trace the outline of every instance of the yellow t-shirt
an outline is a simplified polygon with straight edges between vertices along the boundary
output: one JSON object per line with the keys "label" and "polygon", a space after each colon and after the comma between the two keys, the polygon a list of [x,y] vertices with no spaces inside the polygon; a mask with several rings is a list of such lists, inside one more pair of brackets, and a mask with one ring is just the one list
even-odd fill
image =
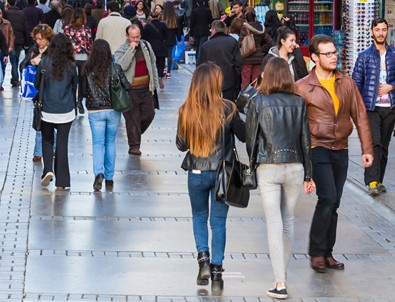
{"label": "yellow t-shirt", "polygon": [[329,92],[333,101],[335,113],[337,116],[339,108],[340,104],[340,101],[335,92],[335,85],[334,87],[335,80],[335,76],[331,77],[333,78],[327,79],[319,79],[319,81],[324,88]]}

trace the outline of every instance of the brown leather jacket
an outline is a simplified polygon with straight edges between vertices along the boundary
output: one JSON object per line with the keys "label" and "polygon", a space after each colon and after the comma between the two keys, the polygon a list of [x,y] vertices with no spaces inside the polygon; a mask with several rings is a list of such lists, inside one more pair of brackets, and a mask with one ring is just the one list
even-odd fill
{"label": "brown leather jacket", "polygon": [[319,146],[333,150],[340,150],[348,148],[348,138],[353,130],[353,121],[356,126],[361,143],[362,149],[362,154],[373,154],[370,126],[368,120],[365,106],[357,87],[351,77],[345,76],[336,70],[335,91],[340,101],[339,112],[335,115],[333,102],[328,91],[321,85],[313,68],[308,76],[296,82],[296,93],[303,97],[306,104],[311,136],[311,146]]}
{"label": "brown leather jacket", "polygon": [[7,20],[3,18],[2,21],[1,25],[0,25],[4,35],[6,39],[7,47],[8,45],[9,50],[13,50],[14,48],[14,41],[15,41],[13,29],[10,22]]}

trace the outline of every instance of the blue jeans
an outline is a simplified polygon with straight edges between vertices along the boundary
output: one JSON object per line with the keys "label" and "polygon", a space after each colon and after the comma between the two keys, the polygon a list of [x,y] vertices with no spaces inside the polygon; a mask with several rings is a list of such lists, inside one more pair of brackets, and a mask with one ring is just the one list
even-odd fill
{"label": "blue jeans", "polygon": [[[42,156],[42,132],[40,131],[36,131],[35,143],[33,156]],[[54,144],[53,149],[55,154],[56,146],[56,129],[54,132]]]}
{"label": "blue jeans", "polygon": [[313,179],[316,185],[316,192],[318,199],[313,217],[310,234],[309,256],[322,256],[327,257],[331,256],[336,239],[337,225],[338,218],[337,209],[339,208],[345,182],[347,177],[348,161],[348,150],[332,150],[321,147],[312,148],[312,156],[311,158],[313,170]]}
{"label": "blue jeans", "polygon": [[93,168],[95,176],[102,173],[107,181],[113,179],[115,164],[116,150],[115,140],[117,131],[118,130],[121,118],[121,113],[113,110],[108,110],[104,111],[89,113],[88,117],[92,134],[92,141],[93,145],[92,149],[93,157]]}
{"label": "blue jeans", "polygon": [[0,52],[0,60],[1,64],[0,62],[1,67],[0,74],[1,72],[0,77],[0,85],[1,87],[4,81],[5,75],[5,73],[6,65],[3,60],[4,60],[4,56],[2,52]]}
{"label": "blue jeans", "polygon": [[21,45],[15,45],[14,49],[10,52],[9,57],[11,65],[11,81],[10,81],[12,85],[15,84],[15,85],[18,83],[19,79],[19,75],[18,71],[19,67],[19,60],[20,54],[23,48],[23,46]]}
{"label": "blue jeans", "polygon": [[[229,207],[226,204],[216,201],[215,196],[215,189],[216,171],[201,171],[201,174],[196,174],[189,170],[188,175],[188,188],[192,211],[193,229],[196,246],[198,252],[209,251],[208,240],[208,227],[207,222],[210,214],[210,223],[212,234],[211,246],[212,250],[211,254],[212,258],[211,262],[215,265],[221,265],[224,258],[225,245],[226,241],[226,220]],[[211,207],[209,212],[209,198],[211,195]]]}

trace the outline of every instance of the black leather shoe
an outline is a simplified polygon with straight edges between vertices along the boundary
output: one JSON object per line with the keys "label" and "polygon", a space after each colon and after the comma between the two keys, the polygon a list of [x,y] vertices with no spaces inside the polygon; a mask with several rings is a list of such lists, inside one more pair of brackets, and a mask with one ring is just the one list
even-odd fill
{"label": "black leather shoe", "polygon": [[336,260],[331,256],[325,258],[325,263],[327,268],[339,270],[344,270],[344,263],[339,262]]}
{"label": "black leather shoe", "polygon": [[114,185],[114,181],[112,180],[105,180],[105,186],[108,187],[113,187]]}
{"label": "black leather shoe", "polygon": [[199,252],[197,258],[199,266],[199,272],[197,278],[197,285],[208,285],[211,274],[210,260],[210,256],[209,252],[205,251],[207,252]]}
{"label": "black leather shoe", "polygon": [[224,282],[222,278],[222,272],[224,271],[222,267],[222,265],[218,266],[213,264],[211,264],[211,281],[212,281],[211,285],[212,291],[213,293],[217,292],[217,293],[223,290]]}
{"label": "black leather shoe", "polygon": [[325,258],[322,256],[315,256],[311,257],[311,268],[317,272],[321,273],[325,273],[326,271],[326,267]]}
{"label": "black leather shoe", "polygon": [[93,186],[94,191],[100,191],[102,187],[102,183],[104,179],[104,175],[103,173],[99,173],[95,178],[95,180]]}

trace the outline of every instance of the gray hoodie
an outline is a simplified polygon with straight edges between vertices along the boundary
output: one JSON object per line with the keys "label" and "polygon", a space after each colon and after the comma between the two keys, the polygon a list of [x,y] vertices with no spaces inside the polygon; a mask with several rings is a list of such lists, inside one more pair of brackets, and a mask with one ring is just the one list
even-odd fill
{"label": "gray hoodie", "polygon": [[[291,53],[289,53],[288,56],[288,65],[293,78],[295,78],[293,66],[292,67],[292,62],[294,59],[295,58],[293,54]],[[280,57],[279,51],[277,46],[274,46],[269,50],[268,55],[271,55],[275,57]]]}

